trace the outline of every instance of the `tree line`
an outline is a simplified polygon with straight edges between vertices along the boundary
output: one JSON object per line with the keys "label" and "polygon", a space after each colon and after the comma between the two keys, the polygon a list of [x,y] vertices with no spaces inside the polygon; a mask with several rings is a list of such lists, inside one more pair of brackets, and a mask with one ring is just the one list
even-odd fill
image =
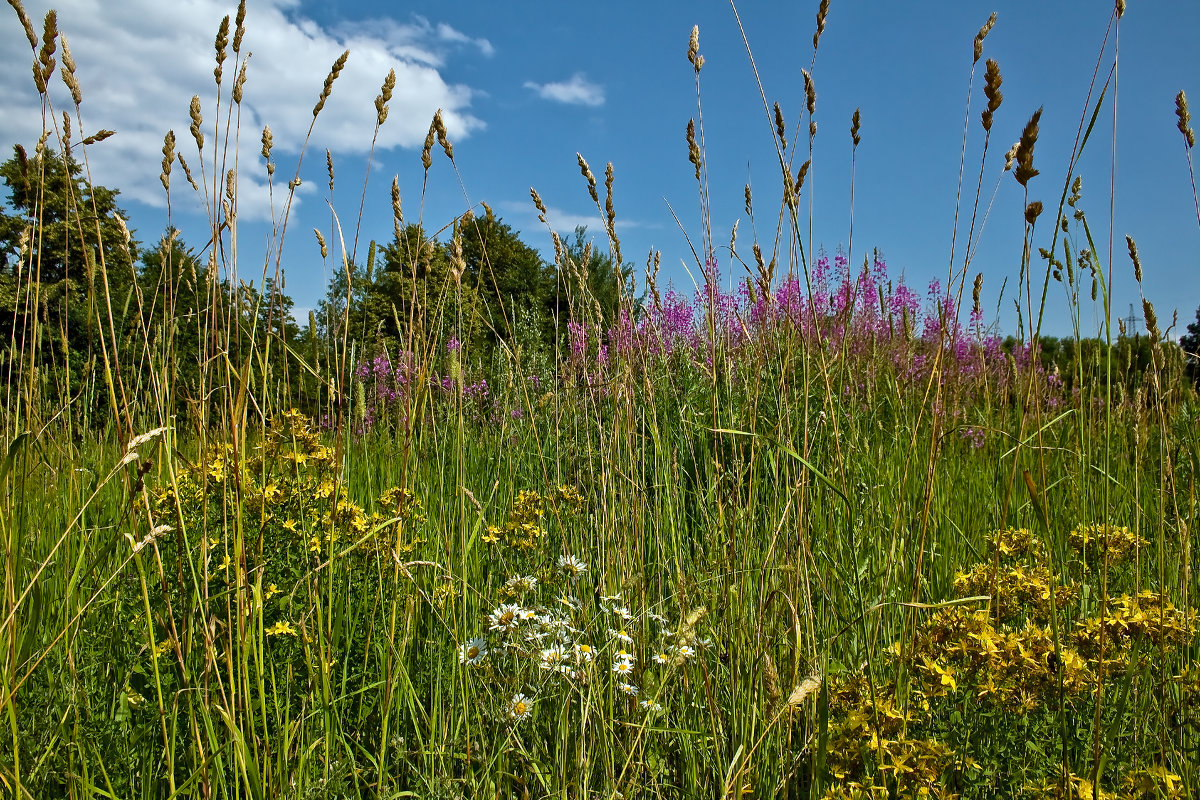
{"label": "tree line", "polygon": [[370,243],[365,260],[336,267],[323,298],[303,322],[294,319],[294,301],[272,279],[235,283],[219,269],[211,245],[195,250],[172,228],[150,245],[135,239],[115,189],[90,184],[72,153],[43,149],[31,155],[19,144],[0,168],[10,198],[0,209],[0,333],[6,345],[0,359],[7,409],[44,400],[88,414],[111,403],[168,407],[171,413],[203,412],[218,383],[232,386],[252,375],[270,382],[295,405],[315,413],[347,353],[366,359],[381,351],[435,350],[451,340],[484,363],[503,351],[550,359],[566,338],[566,319],[583,304],[600,330],[611,326],[632,286],[632,264],[615,266],[606,248],[593,248],[583,226],[562,244],[561,261],[576,265],[574,270],[559,270],[490,209],[458,219],[447,241],[435,239],[419,224],[397,226],[388,244]]}

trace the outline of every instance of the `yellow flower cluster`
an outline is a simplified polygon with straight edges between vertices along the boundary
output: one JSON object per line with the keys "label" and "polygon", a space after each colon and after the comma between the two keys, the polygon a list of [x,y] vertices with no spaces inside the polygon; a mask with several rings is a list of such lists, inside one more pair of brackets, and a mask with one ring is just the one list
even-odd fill
{"label": "yellow flower cluster", "polygon": [[1056,651],[1051,630],[1031,622],[1016,630],[996,629],[988,612],[955,607],[938,611],[919,628],[910,657],[918,673],[926,678],[919,691],[928,697],[939,697],[968,688],[976,700],[995,704],[1009,711],[1029,711],[1050,702],[1057,693],[1060,674],[1067,694],[1079,694],[1091,685],[1092,678],[1087,663],[1076,651],[1064,647]]}
{"label": "yellow flower cluster", "polygon": [[1051,597],[1056,608],[1063,609],[1078,597],[1078,590],[1075,586],[1058,584],[1055,576],[1046,567],[1018,564],[996,570],[992,564],[978,564],[969,572],[956,575],[953,586],[960,596],[990,595],[992,599],[993,613],[1003,620],[1010,620],[1024,616],[1040,622],[1048,621],[1051,609]]}
{"label": "yellow flower cluster", "polygon": [[1003,529],[994,532],[988,536],[988,547],[1003,560],[1023,560],[1033,563],[1044,562],[1045,548],[1041,540],[1036,537],[1029,529]]}
{"label": "yellow flower cluster", "polygon": [[1105,668],[1124,665],[1130,645],[1136,640],[1155,649],[1162,647],[1174,648],[1186,645],[1195,634],[1197,623],[1196,611],[1183,611],[1177,608],[1162,594],[1150,591],[1144,591],[1134,596],[1124,594],[1118,597],[1109,598],[1105,613],[1082,620],[1077,625],[1072,638],[1081,652],[1091,659],[1099,658],[1101,630],[1104,634],[1106,653]]}
{"label": "yellow flower cluster", "polygon": [[548,534],[543,522],[547,510],[553,510],[559,517],[580,514],[586,505],[583,496],[573,487],[564,484],[553,488],[544,496],[535,490],[520,490],[503,526],[487,525],[482,537],[483,541],[491,544],[499,543],[526,551],[534,551]]}
{"label": "yellow flower cluster", "polygon": [[[979,769],[968,753],[957,753],[939,741],[919,737],[941,732],[939,718],[946,710],[972,708],[986,716],[989,708],[1001,713],[1000,718],[1086,702],[1098,683],[1097,673],[1127,670],[1132,657],[1178,688],[1177,725],[1200,727],[1200,713],[1193,720],[1186,710],[1200,699],[1200,673],[1185,670],[1178,676],[1163,675],[1162,652],[1185,649],[1197,634],[1197,612],[1178,609],[1161,593],[1149,591],[1112,597],[1094,615],[1072,621],[1082,590],[1046,568],[1046,547],[1025,528],[992,533],[988,560],[955,577],[954,589],[961,598],[989,596],[990,606],[949,605],[931,612],[910,637],[885,649],[885,661],[896,681],[878,680],[873,699],[863,673],[829,677],[828,776],[836,783],[823,795],[828,798],[955,797],[945,787],[962,783],[950,778],[957,771]],[[1121,793],[1098,790],[1098,797],[1126,800],[1184,797],[1181,778],[1165,767],[1152,765],[1127,773]],[[1080,526],[1070,535],[1073,547],[1121,560],[1146,543],[1123,527]],[[1092,798],[1094,787],[1088,780],[1073,775],[1065,792],[1055,780],[1024,787],[1031,797]],[[1057,647],[1050,617],[1057,617],[1061,637]],[[1103,635],[1105,659],[1099,659]]]}
{"label": "yellow flower cluster", "polygon": [[1133,771],[1125,777],[1125,790],[1118,794],[1097,787],[1090,781],[1073,773],[1069,774],[1065,792],[1058,781],[1047,781],[1025,787],[1028,797],[1050,800],[1092,800],[1097,797],[1101,800],[1182,800],[1187,796],[1179,775],[1162,766],[1153,766]]}
{"label": "yellow flower cluster", "polygon": [[1124,561],[1130,558],[1137,550],[1148,546],[1148,542],[1128,528],[1109,525],[1092,524],[1078,526],[1068,534],[1068,540],[1071,547],[1085,559],[1085,563],[1099,564],[1107,556],[1110,564]]}

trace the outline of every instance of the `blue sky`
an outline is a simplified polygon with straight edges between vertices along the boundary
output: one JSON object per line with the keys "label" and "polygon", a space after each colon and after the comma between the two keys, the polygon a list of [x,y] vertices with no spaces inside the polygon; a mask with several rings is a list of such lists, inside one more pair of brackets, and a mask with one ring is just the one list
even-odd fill
{"label": "blue sky", "polygon": [[[351,59],[315,129],[301,172],[304,181],[283,248],[288,290],[301,310],[316,304],[333,266],[320,259],[311,229],[331,230],[324,148],[333,151],[336,180],[331,202],[348,229],[357,215],[379,85],[393,66],[399,83],[369,177],[362,237],[391,238],[389,184],[398,176],[407,218],[415,220],[421,200],[420,146],[434,109],[445,108],[459,176],[437,152],[421,216],[435,230],[482,200],[548,256],[552,245],[527,195],[533,185],[551,208],[551,223],[565,234],[581,222],[600,235],[599,218],[575,162],[580,151],[601,178],[606,161],[615,164],[617,225],[626,259],[642,267],[649,249],[662,250],[662,278],[688,290],[697,268],[668,204],[693,240],[702,231],[698,195],[683,135],[688,119],[696,115],[695,78],[685,56],[689,31],[698,24],[705,65],[700,77],[714,240],[722,248],[739,219],[739,250],[748,257],[753,231],[743,207],[743,186],[753,184],[759,240],[773,242],[780,191],[770,128],[733,12],[727,3],[610,2],[602,6],[554,3],[368,3],[351,0],[250,0],[245,49],[253,52],[243,107],[243,160],[239,175],[241,278],[258,278],[270,227],[258,141],[264,122],[276,135],[276,195],[290,176],[323,78],[337,54],[349,47]],[[947,274],[973,37],[993,9],[999,13],[983,55],[998,60],[1005,83],[983,181],[983,204],[998,190],[967,279],[983,271],[985,310],[1005,333],[1016,328],[1012,303],[1021,253],[1022,197],[1012,174],[1000,176],[1004,155],[1035,108],[1044,107],[1029,196],[1047,204],[1033,246],[1049,246],[1051,217],[1067,177],[1068,159],[1112,11],[1109,3],[960,2],[889,3],[833,0],[813,75],[817,91],[815,161],[803,203],[813,203],[813,245],[832,250],[850,245],[850,117],[860,107],[863,133],[855,165],[853,261],[879,247],[892,272],[919,290]],[[1200,3],[1132,1],[1120,25],[1112,263],[1114,307],[1120,316],[1139,303],[1123,235],[1136,238],[1145,271],[1145,290],[1165,328],[1178,308],[1181,331],[1200,304],[1200,235],[1182,138],[1175,127],[1174,96],[1187,89],[1200,121]],[[96,181],[121,190],[139,239],[152,243],[167,223],[158,167],[163,133],[173,127],[185,156],[196,166],[187,120],[188,100],[198,93],[212,125],[212,40],[221,17],[237,6],[215,0],[98,2],[67,0],[53,4],[79,65],[85,129],[111,128],[119,134],[88,152]],[[792,131],[804,104],[801,68],[810,65],[816,1],[805,3],[746,2],[738,8],[769,103],[779,101]],[[27,45],[15,16],[9,10],[0,28],[0,142],[33,145],[41,123]],[[1111,90],[1077,173],[1083,176],[1083,202],[1103,265],[1108,263],[1113,114]],[[963,202],[970,203],[980,164],[983,62],[979,62],[969,123]],[[176,171],[172,218],[192,245],[202,244],[203,217]],[[1062,336],[1072,329],[1060,285],[1052,282],[1044,331]],[[47,2],[26,0],[38,31]],[[1110,34],[1098,81],[1103,84],[1113,60]],[[1090,309],[1082,320],[1084,336],[1097,330]],[[56,80],[55,101],[65,109],[66,92]],[[722,254],[723,274],[741,277]],[[962,265],[964,222],[955,265]]]}

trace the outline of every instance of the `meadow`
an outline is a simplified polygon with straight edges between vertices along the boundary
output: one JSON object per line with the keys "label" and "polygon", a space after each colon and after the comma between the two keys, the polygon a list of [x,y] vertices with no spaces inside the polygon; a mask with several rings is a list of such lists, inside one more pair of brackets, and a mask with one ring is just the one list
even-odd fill
{"label": "meadow", "polygon": [[[3,599],[0,603],[0,787],[12,798],[983,798],[1182,798],[1200,795],[1200,716],[1195,559],[1200,406],[1183,351],[1163,333],[1147,301],[1144,362],[1135,366],[1108,297],[1111,269],[1142,270],[1133,239],[1119,264],[1101,263],[1074,174],[1056,204],[989,208],[982,164],[1004,163],[1001,180],[1034,180],[1038,113],[1008,154],[983,146],[978,186],[959,197],[964,257],[942,281],[912,289],[881,258],[814,252],[804,180],[811,165],[816,93],[806,70],[806,116],[790,122],[763,98],[781,169],[777,188],[744,191],[746,209],[774,239],[715,241],[706,217],[693,238],[695,292],[660,286],[655,256],[638,275],[624,274],[611,166],[600,179],[580,155],[581,186],[606,222],[607,255],[572,247],[554,232],[554,325],[533,334],[495,286],[503,322],[480,315],[492,258],[469,247],[471,232],[492,222],[492,209],[476,206],[401,254],[404,298],[385,309],[391,333],[354,320],[360,266],[333,233],[310,239],[343,271],[345,300],[299,334],[278,297],[279,241],[262,256],[232,246],[238,225],[233,165],[260,170],[284,199],[297,181],[276,174],[270,130],[237,132],[245,71],[242,7],[217,28],[214,98],[193,100],[191,135],[164,139],[163,190],[206,193],[213,244],[189,261],[164,238],[155,262],[121,284],[117,259],[129,238],[102,228],[95,195],[56,209],[33,202],[4,291]],[[10,0],[29,41],[49,124],[24,174],[50,175],[52,159],[104,145],[102,134],[86,138],[73,62],[50,17],[41,30]],[[1003,341],[984,318],[970,247],[987,213],[1024,220],[1026,246],[1017,261],[1021,334]],[[1070,294],[1079,317],[1106,320],[1096,348],[1078,327],[1065,360],[1047,359],[1039,337],[1047,287]],[[1000,65],[982,57],[990,21],[975,36],[974,95],[963,117],[989,131],[1002,101]],[[698,107],[686,144],[706,208],[700,32],[693,30],[682,68],[695,72]],[[44,244],[65,231],[74,257],[58,285],[42,279]],[[454,163],[453,144],[436,116],[420,158]],[[314,121],[336,87],[344,56],[315,91]],[[47,83],[62,78],[74,96],[73,108],[51,109]],[[1184,153],[1195,144],[1184,93],[1175,109]],[[385,124],[395,79],[382,81],[376,124]],[[409,229],[394,191],[396,242]],[[818,5],[813,62],[829,7]]]}

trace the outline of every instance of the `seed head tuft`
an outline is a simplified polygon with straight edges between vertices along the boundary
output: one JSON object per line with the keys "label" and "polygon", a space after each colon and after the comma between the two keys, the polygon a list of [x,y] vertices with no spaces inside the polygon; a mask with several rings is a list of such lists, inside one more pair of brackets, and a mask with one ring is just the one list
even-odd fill
{"label": "seed head tuft", "polygon": [[988,101],[987,107],[982,113],[982,124],[986,133],[991,131],[994,112],[998,110],[1003,100],[1003,95],[1000,89],[1003,81],[998,64],[994,59],[988,59],[986,63],[986,72],[984,93]]}
{"label": "seed head tuft", "polygon": [[1016,179],[1023,187],[1027,187],[1028,181],[1040,173],[1033,166],[1034,147],[1038,136],[1040,116],[1043,108],[1039,108],[1032,116],[1023,130],[1020,141],[1018,142],[1015,157],[1016,166],[1015,175]]}
{"label": "seed head tuft", "polygon": [[979,30],[974,40],[974,52],[973,63],[977,63],[982,56],[984,40],[996,22],[997,16],[995,12],[992,12],[988,20]]}
{"label": "seed head tuft", "polygon": [[1189,149],[1195,146],[1195,135],[1194,131],[1190,126],[1190,115],[1186,96],[1185,92],[1181,90],[1176,97],[1176,113],[1178,121],[1177,125],[1178,129],[1184,137]]}
{"label": "seed head tuft", "polygon": [[1142,268],[1138,251],[1134,240],[1130,235],[1126,235],[1127,244],[1129,256],[1133,264],[1135,277],[1138,284],[1142,284]]}

